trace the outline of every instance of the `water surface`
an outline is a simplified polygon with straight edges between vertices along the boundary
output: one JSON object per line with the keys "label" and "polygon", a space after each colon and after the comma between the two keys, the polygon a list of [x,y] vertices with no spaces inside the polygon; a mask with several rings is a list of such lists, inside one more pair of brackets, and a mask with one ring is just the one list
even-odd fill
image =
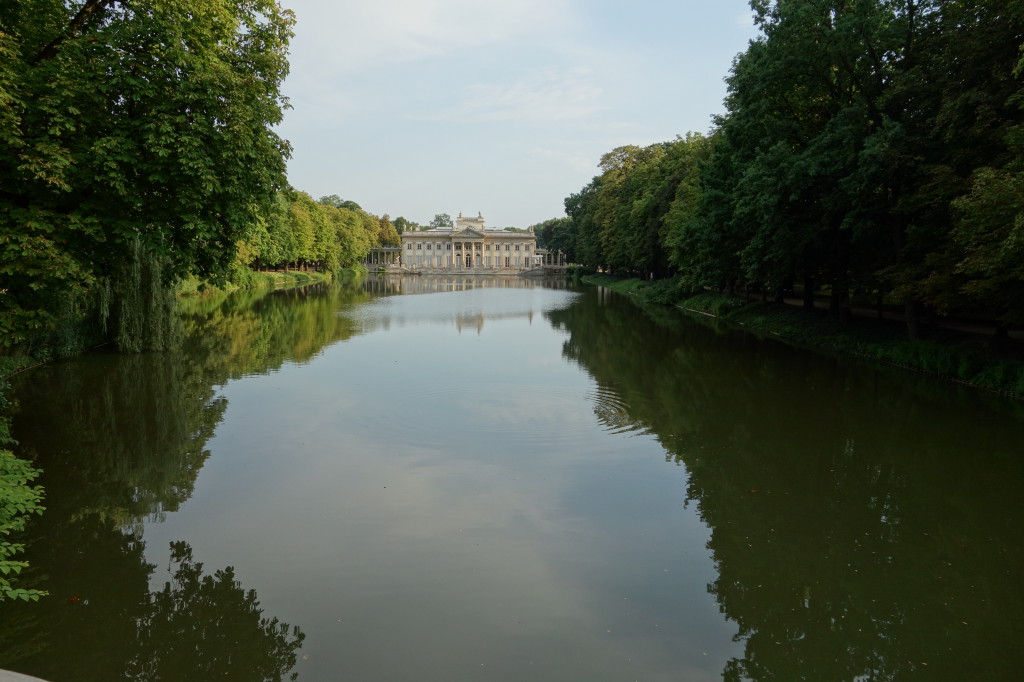
{"label": "water surface", "polygon": [[40,604],[0,605],[0,666],[53,680],[419,680],[1016,679],[1021,666],[1021,447],[1024,424],[1018,405],[938,381],[796,351],[776,343],[707,326],[671,309],[643,310],[607,291],[511,278],[419,278],[187,300],[182,307],[186,341],[180,352],[127,356],[99,352],[19,376],[18,451],[43,467],[48,510],[25,537],[32,567],[22,584],[51,591]]}

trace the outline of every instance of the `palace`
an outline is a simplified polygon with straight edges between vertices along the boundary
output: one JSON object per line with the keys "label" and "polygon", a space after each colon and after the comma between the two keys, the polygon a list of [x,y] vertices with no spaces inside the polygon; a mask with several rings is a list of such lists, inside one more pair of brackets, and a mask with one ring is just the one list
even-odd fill
{"label": "palace", "polygon": [[402,233],[401,264],[407,268],[418,270],[430,269],[447,270],[521,271],[542,266],[547,255],[543,250],[538,251],[534,231],[521,232],[487,229],[481,212],[476,218],[466,218],[460,213],[453,228],[435,228],[424,231],[406,232]]}

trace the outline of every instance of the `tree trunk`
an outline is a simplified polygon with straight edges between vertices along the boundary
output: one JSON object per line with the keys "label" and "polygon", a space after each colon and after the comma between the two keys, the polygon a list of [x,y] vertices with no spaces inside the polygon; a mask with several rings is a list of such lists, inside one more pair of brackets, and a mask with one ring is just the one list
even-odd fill
{"label": "tree trunk", "polygon": [[918,305],[916,301],[912,299],[907,299],[904,303],[907,334],[908,338],[913,339],[919,338],[920,332],[920,325],[919,320]]}
{"label": "tree trunk", "polygon": [[803,284],[803,308],[806,310],[815,310],[814,287],[814,280],[812,276],[808,275],[804,277]]}

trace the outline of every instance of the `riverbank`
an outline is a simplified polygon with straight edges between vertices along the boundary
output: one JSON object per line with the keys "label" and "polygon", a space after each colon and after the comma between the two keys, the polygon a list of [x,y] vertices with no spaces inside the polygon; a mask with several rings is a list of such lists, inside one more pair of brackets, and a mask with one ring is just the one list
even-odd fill
{"label": "riverbank", "polygon": [[907,339],[904,325],[897,320],[858,315],[843,323],[820,310],[808,311],[797,305],[763,303],[734,295],[709,292],[692,295],[683,294],[670,282],[648,282],[605,275],[591,275],[581,278],[584,282],[605,287],[629,295],[643,304],[673,305],[704,321],[715,320],[728,326],[771,337],[801,348],[848,357],[880,362],[957,381],[1019,399],[1024,398],[1024,342],[1014,338],[996,340],[991,334],[974,333],[966,328],[923,326],[919,339]]}
{"label": "riverbank", "polygon": [[[50,334],[29,344],[28,350],[0,356],[0,414],[3,410],[2,397],[4,386],[3,379],[12,375],[55,359],[70,357],[87,350],[100,347],[109,343],[102,338],[93,324],[83,318],[64,322],[60,332]],[[333,281],[339,278],[359,277],[366,274],[365,269],[344,269],[335,274],[313,271],[294,270],[261,272],[249,271],[236,282],[228,282],[220,287],[196,278],[187,278],[176,286],[173,293],[179,299],[225,293],[238,290],[278,289],[299,287]]]}
{"label": "riverbank", "polygon": [[[242,282],[229,282],[221,288],[194,277],[188,278],[179,283],[175,290],[176,296],[183,296],[201,294],[213,291],[230,291],[242,289],[269,287],[296,286],[333,281],[334,274],[316,271],[288,270],[284,271],[249,271]],[[349,270],[343,270],[341,276],[354,276],[359,273]]]}

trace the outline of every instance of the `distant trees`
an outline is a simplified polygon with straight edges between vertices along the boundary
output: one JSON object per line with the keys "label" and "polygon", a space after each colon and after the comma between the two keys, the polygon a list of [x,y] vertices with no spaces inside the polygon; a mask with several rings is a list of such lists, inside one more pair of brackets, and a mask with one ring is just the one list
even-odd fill
{"label": "distant trees", "polygon": [[899,303],[905,307],[911,334],[923,309],[945,313],[982,312],[1007,324],[1024,322],[1024,91],[1021,84],[1024,5],[1008,0],[927,0],[840,2],[833,0],[781,0],[751,3],[761,34],[736,60],[728,78],[727,109],[708,138],[696,135],[646,147],[622,146],[601,157],[601,175],[565,201],[575,241],[574,259],[586,266],[645,277],[677,276],[690,288],[752,289],[776,298],[800,283],[810,304],[814,291],[829,293],[832,313],[842,316],[852,304]]}
{"label": "distant trees", "polygon": [[429,226],[433,228],[442,227],[454,227],[454,223],[450,215],[446,213],[436,214],[429,224]]}
{"label": "distant trees", "polygon": [[533,226],[534,231],[538,241],[538,247],[553,251],[561,251],[569,262],[575,262],[575,228],[571,218],[566,217],[548,220]]}
{"label": "distant trees", "polygon": [[[673,230],[683,230],[696,194],[698,159],[706,152],[707,140],[699,135],[692,134],[684,138],[645,147],[629,146],[616,148],[602,157],[600,166],[603,172],[578,193],[566,198],[565,207],[572,224],[551,224],[551,238],[558,240],[574,260],[587,267],[647,277],[665,277],[673,274]],[[544,227],[545,244],[549,238]]]}
{"label": "distant trees", "polygon": [[372,246],[380,244],[382,236],[392,241],[397,236],[392,225],[390,231],[382,228],[382,221],[390,222],[367,213],[354,202],[341,200],[334,194],[316,201],[305,192],[292,191],[279,194],[272,209],[256,223],[249,238],[243,242],[237,266],[264,270],[284,268],[307,269],[311,267],[331,272],[361,263]]}

